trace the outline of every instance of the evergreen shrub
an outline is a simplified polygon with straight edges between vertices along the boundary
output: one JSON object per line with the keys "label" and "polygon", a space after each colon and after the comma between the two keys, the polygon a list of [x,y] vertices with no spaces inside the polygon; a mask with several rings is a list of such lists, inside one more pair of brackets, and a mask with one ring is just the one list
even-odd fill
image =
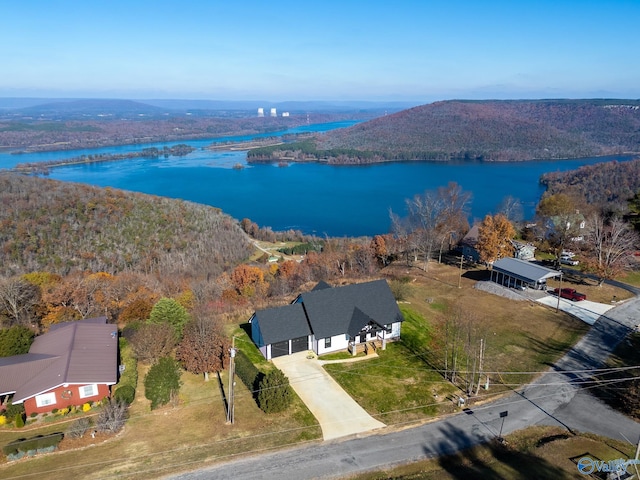
{"label": "evergreen shrub", "polygon": [[291,403],[293,394],[288,379],[281,370],[276,369],[267,373],[260,382],[258,394],[258,407],[266,413],[276,413],[281,412],[287,409]]}
{"label": "evergreen shrub", "polygon": [[20,413],[17,413],[15,417],[15,424],[16,428],[20,428],[24,427],[25,423],[24,414]]}
{"label": "evergreen shrub", "polygon": [[264,375],[260,372],[242,350],[237,350],[235,360],[235,372],[245,385],[252,393],[257,391],[260,381]]}
{"label": "evergreen shrub", "polygon": [[114,395],[115,399],[123,402],[130,405],[134,401],[135,395],[135,389],[130,385],[122,385],[115,390]]}

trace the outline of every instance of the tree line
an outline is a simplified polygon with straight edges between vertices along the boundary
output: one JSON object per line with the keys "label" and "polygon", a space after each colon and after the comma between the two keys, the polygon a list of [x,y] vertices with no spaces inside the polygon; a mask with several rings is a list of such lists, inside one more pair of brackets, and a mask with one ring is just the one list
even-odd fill
{"label": "tree line", "polygon": [[316,136],[312,141],[290,145],[286,144],[253,152],[250,156],[252,161],[277,161],[280,157],[298,161],[321,160],[339,164],[353,164],[400,160],[458,160],[521,161],[525,160],[577,158],[637,152],[640,144],[640,109],[638,100],[524,101],[453,101],[437,102],[406,110],[343,129]]}

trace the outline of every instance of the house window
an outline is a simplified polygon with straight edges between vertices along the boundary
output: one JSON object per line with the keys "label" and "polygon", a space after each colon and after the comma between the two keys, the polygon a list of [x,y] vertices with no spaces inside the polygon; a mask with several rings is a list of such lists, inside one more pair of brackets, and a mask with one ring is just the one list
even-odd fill
{"label": "house window", "polygon": [[38,394],[35,398],[37,407],[43,407],[56,404],[56,397],[55,392],[50,392],[52,393],[47,393],[39,395]]}
{"label": "house window", "polygon": [[85,398],[95,396],[98,394],[98,388],[97,384],[90,384],[92,385],[87,385],[79,387],[79,394],[80,398]]}
{"label": "house window", "polygon": [[330,348],[331,346],[331,337],[327,337],[329,338],[325,338],[325,340],[324,344],[325,348]]}

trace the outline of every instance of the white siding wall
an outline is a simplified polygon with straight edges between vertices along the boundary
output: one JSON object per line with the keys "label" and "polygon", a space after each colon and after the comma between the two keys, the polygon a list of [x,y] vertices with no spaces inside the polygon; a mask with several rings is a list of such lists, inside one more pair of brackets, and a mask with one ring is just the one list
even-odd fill
{"label": "white siding wall", "polygon": [[342,334],[331,337],[331,346],[325,349],[325,339],[320,339],[313,345],[317,348],[316,353],[319,355],[336,351],[343,350],[347,349],[348,343],[345,334]]}
{"label": "white siding wall", "polygon": [[396,322],[392,324],[392,329],[391,334],[387,334],[386,338],[399,338],[400,336],[401,322]]}

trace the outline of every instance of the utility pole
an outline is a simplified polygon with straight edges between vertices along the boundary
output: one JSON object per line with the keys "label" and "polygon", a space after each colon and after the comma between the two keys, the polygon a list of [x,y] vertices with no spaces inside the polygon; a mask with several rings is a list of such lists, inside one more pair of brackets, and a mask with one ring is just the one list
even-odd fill
{"label": "utility pole", "polygon": [[234,402],[235,370],[235,358],[236,350],[234,346],[235,342],[235,337],[232,337],[232,346],[230,350],[229,378],[229,399],[227,405],[227,424],[234,424]]}
{"label": "utility pole", "polygon": [[560,312],[559,311],[559,307],[561,295],[562,287],[562,272],[560,269],[560,282],[557,294],[557,300],[556,313]]}
{"label": "utility pole", "polygon": [[483,369],[484,349],[485,349],[484,339],[480,338],[479,358],[478,379],[475,395],[477,396],[479,392],[481,380]]}
{"label": "utility pole", "polygon": [[461,282],[463,265],[464,253],[461,254],[460,267],[459,278],[458,287],[460,290],[461,286]]}

